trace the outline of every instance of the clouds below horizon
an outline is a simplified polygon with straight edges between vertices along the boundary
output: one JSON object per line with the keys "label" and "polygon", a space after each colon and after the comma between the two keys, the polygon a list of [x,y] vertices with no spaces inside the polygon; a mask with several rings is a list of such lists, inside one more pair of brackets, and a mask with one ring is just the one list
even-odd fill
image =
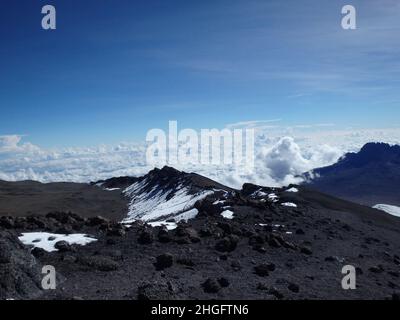
{"label": "clouds below horizon", "polygon": [[[199,173],[224,184],[238,188],[245,182],[249,182],[262,185],[275,186],[285,185],[299,182],[297,175],[315,168],[332,164],[338,160],[344,153],[358,151],[366,142],[386,142],[392,144],[400,144],[400,129],[326,130],[310,131],[297,128],[290,128],[272,131],[263,128],[256,130],[255,155],[255,170],[248,174],[242,174],[229,166],[220,167],[195,165],[183,167],[178,165],[176,169]],[[23,142],[25,138],[19,135],[0,136],[0,179],[9,181],[34,180],[45,182],[67,181],[78,182],[88,182],[122,175],[141,176],[153,168],[146,165],[145,157],[146,145],[142,143],[125,143],[114,146],[99,146],[91,148],[71,148],[51,150],[41,148],[28,142]]]}

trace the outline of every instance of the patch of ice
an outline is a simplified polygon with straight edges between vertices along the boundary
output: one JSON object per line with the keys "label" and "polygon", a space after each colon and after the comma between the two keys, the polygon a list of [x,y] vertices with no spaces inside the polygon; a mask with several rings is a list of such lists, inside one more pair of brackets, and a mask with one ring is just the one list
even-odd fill
{"label": "patch of ice", "polygon": [[197,216],[198,212],[198,210],[194,208],[194,209],[189,210],[178,215],[173,218],[174,220],[178,222],[182,220],[184,220],[186,222],[191,219],[195,218]]}
{"label": "patch of ice", "polygon": [[391,215],[398,217],[400,217],[400,207],[391,205],[383,204],[378,204],[372,207],[374,208],[383,211]]}
{"label": "patch of ice", "polygon": [[284,202],[286,203],[281,203],[282,206],[291,207],[297,207],[297,205],[293,203],[289,202]]}
{"label": "patch of ice", "polygon": [[270,193],[272,194],[268,194],[268,197],[269,201],[275,202],[274,203],[278,201],[279,197],[274,193]]}
{"label": "patch of ice", "polygon": [[84,245],[92,242],[97,241],[97,239],[89,237],[85,234],[72,234],[68,235],[48,233],[44,232],[34,232],[30,233],[22,233],[22,236],[19,237],[19,239],[23,244],[27,245],[31,245],[34,247],[41,248],[48,252],[58,251],[54,246],[57,242],[61,241],[65,241],[71,245],[73,244]]}
{"label": "patch of ice", "polygon": [[222,204],[227,200],[217,200],[212,204],[215,205]]}
{"label": "patch of ice", "polygon": [[226,210],[222,212],[221,215],[223,217],[226,219],[230,219],[229,220],[233,219],[234,212],[230,210]]}
{"label": "patch of ice", "polygon": [[103,190],[110,191],[114,191],[122,189],[120,188],[106,188]]}
{"label": "patch of ice", "polygon": [[266,194],[265,192],[261,190],[258,190],[254,192],[251,195],[251,197],[263,197],[267,196],[267,192]]}
{"label": "patch of ice", "polygon": [[153,227],[157,227],[164,226],[168,229],[166,230],[173,230],[177,228],[177,224],[173,222],[160,221],[158,222],[149,222],[148,224]]}
{"label": "patch of ice", "polygon": [[293,187],[287,190],[286,191],[286,192],[290,192],[295,193],[299,192],[299,190],[297,188]]}

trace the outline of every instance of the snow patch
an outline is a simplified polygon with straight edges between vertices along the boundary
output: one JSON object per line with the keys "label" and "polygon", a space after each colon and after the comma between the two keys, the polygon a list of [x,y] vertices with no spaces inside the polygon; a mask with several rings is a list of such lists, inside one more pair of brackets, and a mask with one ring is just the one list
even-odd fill
{"label": "snow patch", "polygon": [[254,198],[259,197],[264,197],[268,195],[267,193],[261,190],[256,190],[258,191],[253,192],[251,196],[252,197]]}
{"label": "snow patch", "polygon": [[194,209],[189,210],[178,215],[173,218],[174,220],[178,222],[182,220],[184,220],[186,222],[191,219],[195,218],[197,216],[198,212],[198,210],[194,208]]}
{"label": "snow patch", "polygon": [[168,229],[166,230],[173,230],[177,228],[177,224],[173,222],[160,221],[158,222],[149,222],[148,224],[153,227],[160,227],[164,226]]}
{"label": "snow patch", "polygon": [[395,206],[391,205],[383,204],[378,204],[372,207],[374,208],[383,211],[391,215],[398,217],[400,217],[400,207]]}
{"label": "snow patch", "polygon": [[75,244],[80,245],[85,245],[98,240],[93,238],[92,238],[85,234],[72,234],[68,235],[48,233],[44,232],[33,232],[31,233],[22,233],[22,236],[19,237],[19,240],[25,245],[30,245],[35,248],[39,248],[43,249],[48,252],[58,251],[54,246],[57,242],[61,241],[65,241],[71,245]]}
{"label": "snow patch", "polygon": [[268,194],[268,198],[271,202],[275,202],[274,203],[278,201],[279,197],[274,193],[270,193],[272,194]]}
{"label": "snow patch", "polygon": [[223,217],[226,219],[230,219],[229,220],[233,219],[234,212],[230,210],[226,210],[222,212],[221,215]]}
{"label": "snow patch", "polygon": [[293,187],[287,190],[286,191],[286,192],[290,192],[295,193],[299,192],[299,190],[297,188]]}
{"label": "snow patch", "polygon": [[286,203],[281,203],[282,206],[291,207],[297,207],[297,205],[293,203],[289,202],[284,202]]}
{"label": "snow patch", "polygon": [[213,205],[224,204],[224,202],[227,200],[216,200],[213,204]]}

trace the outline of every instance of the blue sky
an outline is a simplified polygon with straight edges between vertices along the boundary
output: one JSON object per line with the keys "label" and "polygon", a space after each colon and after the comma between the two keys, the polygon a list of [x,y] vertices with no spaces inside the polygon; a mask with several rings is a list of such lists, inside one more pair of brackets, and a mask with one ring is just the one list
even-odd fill
{"label": "blue sky", "polygon": [[[179,127],[203,128],[220,127],[237,122],[276,119],[281,126],[320,124],[334,124],[338,127],[398,127],[400,116],[400,3],[394,0],[364,1],[308,0],[301,1],[229,0],[178,1],[86,0],[82,1],[52,0],[2,0],[0,4],[0,135],[25,134],[32,143],[47,147],[82,146],[144,139],[147,130],[157,127],[165,128],[170,120],[179,120]],[[57,9],[57,31],[41,30],[41,6],[52,3]],[[352,3],[357,9],[357,30],[347,31],[341,28],[341,7]]]}

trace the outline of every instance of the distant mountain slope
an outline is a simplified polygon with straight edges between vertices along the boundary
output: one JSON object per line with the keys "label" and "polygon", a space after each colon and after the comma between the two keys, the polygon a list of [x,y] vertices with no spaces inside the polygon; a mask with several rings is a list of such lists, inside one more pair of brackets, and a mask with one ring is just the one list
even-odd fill
{"label": "distant mountain slope", "polygon": [[155,169],[141,177],[116,177],[87,184],[81,183],[50,183],[46,184],[33,181],[12,182],[0,181],[0,216],[8,215],[13,216],[44,215],[53,211],[73,212],[83,217],[103,216],[111,220],[128,222],[138,219],[147,221],[157,222],[175,218],[176,220],[189,218],[195,215],[194,205],[196,201],[214,192],[223,193],[233,190],[199,174],[182,172],[170,167],[165,167],[161,169]]}
{"label": "distant mountain slope", "polygon": [[112,191],[108,191],[98,187],[98,186],[81,183],[43,183],[32,181],[10,182],[0,181],[0,216],[9,215],[13,216],[44,215],[50,212],[55,211],[73,212],[83,217],[93,217],[101,215],[113,220],[119,221],[126,216],[128,201],[119,190]]}
{"label": "distant mountain slope", "polygon": [[338,197],[370,206],[377,204],[381,204],[400,205],[400,146],[392,146],[382,143],[368,143],[357,153],[349,153],[340,159],[337,163],[330,166],[316,169],[304,174],[307,181],[305,184],[312,188]]}

